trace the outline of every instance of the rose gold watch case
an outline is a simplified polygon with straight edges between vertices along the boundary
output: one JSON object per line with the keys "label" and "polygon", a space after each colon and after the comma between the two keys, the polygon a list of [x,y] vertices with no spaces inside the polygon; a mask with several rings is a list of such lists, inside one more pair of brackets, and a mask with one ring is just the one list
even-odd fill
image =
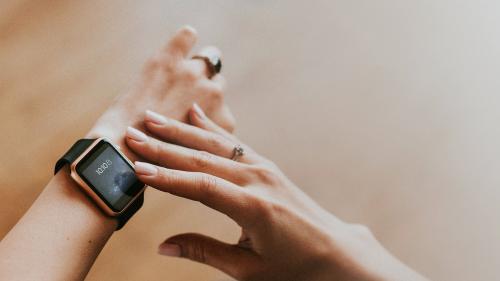
{"label": "rose gold watch case", "polygon": [[110,208],[106,203],[80,176],[76,170],[76,167],[81,160],[98,144],[103,141],[111,145],[120,156],[128,163],[129,163],[132,168],[134,167],[133,163],[113,144],[105,138],[98,138],[71,164],[70,169],[70,174],[72,178],[92,200],[108,215],[113,216],[117,216],[124,212],[137,198],[144,190],[146,186],[145,185],[137,195],[133,197],[131,201],[119,212],[117,212]]}

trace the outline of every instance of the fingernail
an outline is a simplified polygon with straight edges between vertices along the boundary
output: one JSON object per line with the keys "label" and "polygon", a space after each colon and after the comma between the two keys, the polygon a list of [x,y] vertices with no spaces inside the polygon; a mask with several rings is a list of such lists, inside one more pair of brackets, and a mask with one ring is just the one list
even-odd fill
{"label": "fingernail", "polygon": [[147,110],[146,113],[145,120],[156,124],[161,125],[165,124],[167,121],[166,117],[153,111]]}
{"label": "fingernail", "polygon": [[205,119],[206,117],[205,113],[203,111],[196,102],[195,104],[194,102],[193,107],[194,111],[197,116],[202,119]]}
{"label": "fingernail", "polygon": [[145,142],[148,140],[148,136],[142,132],[134,128],[129,126],[127,129],[126,134],[127,137],[139,142]]}
{"label": "fingernail", "polygon": [[135,163],[135,170],[137,174],[148,176],[153,176],[157,174],[158,173],[158,169],[153,165],[148,163],[137,161]]}
{"label": "fingernail", "polygon": [[195,28],[189,25],[185,25],[178,30],[187,30],[192,33],[195,34],[197,34],[197,32]]}
{"label": "fingernail", "polygon": [[179,257],[181,254],[181,250],[179,245],[167,243],[162,243],[158,248],[158,253],[161,255],[169,256],[174,257]]}

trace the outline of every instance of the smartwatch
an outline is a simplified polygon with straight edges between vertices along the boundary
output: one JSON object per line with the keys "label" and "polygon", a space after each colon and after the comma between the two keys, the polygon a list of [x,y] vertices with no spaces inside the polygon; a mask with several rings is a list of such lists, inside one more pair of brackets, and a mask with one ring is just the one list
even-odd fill
{"label": "smartwatch", "polygon": [[80,139],[58,160],[55,166],[55,174],[66,165],[70,165],[70,176],[107,216],[116,217],[118,223],[117,230],[121,229],[126,223],[142,206],[144,199],[143,193],[146,185],[137,178],[132,164],[122,152],[109,141],[103,137],[96,139]]}

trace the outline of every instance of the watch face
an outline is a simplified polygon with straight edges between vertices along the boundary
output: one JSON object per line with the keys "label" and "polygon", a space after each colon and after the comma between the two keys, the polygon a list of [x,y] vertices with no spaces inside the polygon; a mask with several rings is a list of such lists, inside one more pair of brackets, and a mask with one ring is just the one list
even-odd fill
{"label": "watch face", "polygon": [[135,197],[138,193],[142,191],[144,184],[137,179],[133,168],[129,163],[111,144],[103,140],[96,145],[80,160],[76,166],[76,172],[87,184],[106,204],[110,208],[115,212],[121,212]]}

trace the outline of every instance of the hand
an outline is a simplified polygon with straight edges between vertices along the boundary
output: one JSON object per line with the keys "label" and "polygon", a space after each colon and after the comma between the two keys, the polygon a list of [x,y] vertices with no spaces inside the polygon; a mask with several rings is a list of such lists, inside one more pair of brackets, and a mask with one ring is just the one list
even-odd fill
{"label": "hand", "polygon": [[[165,46],[158,51],[156,55],[147,61],[139,81],[133,90],[119,97],[115,103],[100,118],[87,136],[92,137],[106,137],[124,148],[129,157],[135,159],[134,155],[130,155],[122,141],[125,128],[130,125],[142,127],[143,113],[148,109],[156,111],[178,120],[187,121],[187,113],[192,104],[196,102],[203,108],[207,110],[207,114],[223,127],[228,130],[234,130],[234,119],[223,100],[223,92],[225,85],[224,77],[219,73],[210,79],[207,78],[207,68],[204,61],[197,59],[191,59],[190,53],[196,42],[197,38],[196,31],[190,27],[183,27],[173,36]],[[198,55],[220,55],[220,51],[214,47],[204,47]]]}
{"label": "hand", "polygon": [[[126,143],[136,153],[154,164],[136,162],[136,173],[143,182],[157,189],[179,196],[198,201],[229,216],[242,227],[242,236],[234,246],[199,234],[181,234],[167,239],[158,249],[162,254],[187,258],[213,266],[240,280],[284,280],[288,281],[311,280],[424,280],[420,276],[401,263],[380,245],[369,230],[365,226],[345,223],[322,208],[297,187],[270,161],[259,155],[235,137],[209,120],[199,107],[194,106],[190,112],[190,125],[173,120],[152,112],[147,112],[144,124],[147,130],[157,138],[150,137],[134,128],[128,128]],[[239,144],[245,149],[244,155],[236,161],[230,160],[234,147]]]}
{"label": "hand", "polygon": [[[116,220],[106,215],[96,207],[69,176],[69,169],[65,166],[49,183],[23,217],[0,242],[0,280],[83,280],[98,255],[116,228]],[[229,130],[233,128],[235,122],[223,102],[222,92],[224,84],[221,74],[214,76],[212,80],[207,79],[204,61],[188,59],[188,55],[196,40],[195,30],[186,27],[178,31],[164,48],[153,58],[148,61],[137,87],[132,91],[121,96],[103,115],[86,137],[105,137],[120,145],[126,154],[133,159],[137,158],[127,148],[123,142],[123,134],[127,125],[142,126],[143,112],[147,109],[152,109],[180,120],[187,121],[187,113],[193,102],[197,102],[206,109],[218,123]],[[212,54],[219,51],[214,48],[205,48],[202,52]],[[26,271],[26,264],[30,265]]]}

